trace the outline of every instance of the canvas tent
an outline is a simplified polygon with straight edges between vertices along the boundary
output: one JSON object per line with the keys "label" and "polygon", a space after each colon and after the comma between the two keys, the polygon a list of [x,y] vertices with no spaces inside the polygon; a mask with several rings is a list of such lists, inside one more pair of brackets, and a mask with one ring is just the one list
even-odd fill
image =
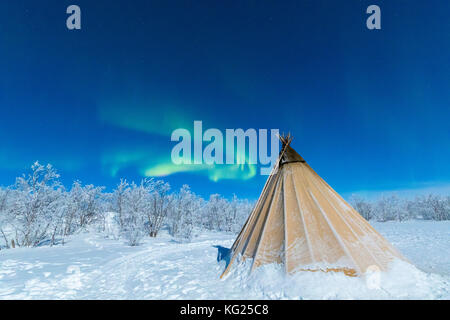
{"label": "canvas tent", "polygon": [[352,276],[361,275],[370,267],[386,270],[390,262],[397,258],[404,259],[400,253],[389,243],[312,169],[305,161],[290,145],[292,137],[280,137],[283,146],[277,163],[273,169],[253,210],[230,250],[230,259],[222,277],[227,273],[238,257],[242,259],[253,258],[252,270],[261,265],[271,263],[283,264],[287,274],[299,271],[337,271]]}

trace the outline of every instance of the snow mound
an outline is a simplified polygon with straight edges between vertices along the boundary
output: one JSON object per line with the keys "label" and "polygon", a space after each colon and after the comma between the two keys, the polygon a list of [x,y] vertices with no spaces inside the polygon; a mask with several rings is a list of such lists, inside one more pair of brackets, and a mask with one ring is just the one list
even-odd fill
{"label": "snow mound", "polygon": [[236,267],[225,280],[246,289],[249,299],[331,299],[450,299],[450,282],[448,278],[438,275],[425,273],[408,263],[398,260],[393,263],[389,272],[367,272],[363,277],[351,277],[339,272],[298,272],[293,275],[286,275],[282,265],[272,264],[259,267],[250,274],[251,259]]}

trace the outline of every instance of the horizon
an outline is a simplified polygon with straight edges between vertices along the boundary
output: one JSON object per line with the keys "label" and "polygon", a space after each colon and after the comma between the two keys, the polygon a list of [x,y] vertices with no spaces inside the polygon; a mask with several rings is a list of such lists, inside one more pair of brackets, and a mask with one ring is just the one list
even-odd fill
{"label": "horizon", "polygon": [[[384,196],[395,196],[404,200],[413,200],[420,196],[426,196],[430,195],[437,196],[450,196],[450,184],[434,184],[430,185],[424,184],[424,185],[416,188],[408,189],[373,190],[360,190],[348,193],[342,193],[341,195],[346,201],[350,201],[352,196],[360,196],[365,200],[371,202],[379,200]],[[108,193],[112,193],[120,183],[121,179],[131,184],[134,183],[139,184],[145,179],[151,178],[155,180],[160,180],[167,182],[163,177],[144,177],[140,180],[130,180],[125,177],[118,177],[117,184],[109,188],[103,185],[92,185],[95,187],[102,187],[104,188],[103,192]],[[71,183],[67,184],[62,183],[62,186],[69,192],[72,186],[75,182],[80,182],[82,186],[89,185],[84,183],[78,179],[74,179]],[[193,190],[189,184],[185,184],[190,187],[192,192],[206,200],[211,196],[218,193],[203,194],[200,194]],[[0,189],[5,189],[14,186],[15,182],[14,180],[12,183],[8,185],[0,184]],[[258,197],[254,198],[238,197],[239,200],[247,200],[251,202],[257,201]],[[16,178],[24,176],[31,172],[31,165],[29,169],[16,177]],[[227,196],[219,193],[219,195],[230,201],[236,195]],[[170,192],[178,192],[180,191],[171,187]],[[49,165],[36,161],[43,166]],[[58,168],[52,166],[56,171],[59,174]],[[62,179],[61,175],[58,179]]]}

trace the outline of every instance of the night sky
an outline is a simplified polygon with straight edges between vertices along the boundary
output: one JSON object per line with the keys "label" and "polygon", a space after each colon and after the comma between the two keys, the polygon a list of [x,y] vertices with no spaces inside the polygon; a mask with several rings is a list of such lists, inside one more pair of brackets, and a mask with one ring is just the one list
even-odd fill
{"label": "night sky", "polygon": [[[35,161],[54,164],[67,186],[76,178],[87,184],[103,185],[112,190],[121,177],[137,181],[144,177],[172,173],[164,178],[175,190],[185,183],[202,196],[220,192],[228,198],[234,193],[241,197],[257,198],[266,178],[249,166],[242,168],[218,166],[214,169],[179,172],[170,161],[170,151],[176,143],[169,141],[172,130],[179,128],[192,128],[193,120],[202,120],[204,128],[278,129],[294,134],[293,146],[330,185],[345,195],[353,192],[434,188],[448,188],[450,181],[450,1],[375,0],[369,1],[266,1],[262,0],[152,1],[17,0],[0,2],[0,185],[9,185]],[[72,4],[80,5],[82,13],[82,30],[70,31],[66,28],[66,7]],[[382,30],[366,29],[366,8],[373,3],[381,7]]]}

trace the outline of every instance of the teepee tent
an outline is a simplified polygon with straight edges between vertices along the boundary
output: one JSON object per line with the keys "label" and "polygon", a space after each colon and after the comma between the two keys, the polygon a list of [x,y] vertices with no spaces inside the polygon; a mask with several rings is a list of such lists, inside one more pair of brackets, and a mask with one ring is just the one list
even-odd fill
{"label": "teepee tent", "polygon": [[405,260],[399,252],[389,243],[312,169],[298,153],[290,147],[291,136],[280,137],[283,146],[277,163],[273,169],[253,210],[230,250],[230,260],[222,276],[228,273],[234,261],[239,257],[253,259],[252,270],[261,265],[271,263],[283,264],[287,273],[293,273],[299,271],[337,271],[353,276],[360,275],[373,266],[386,271],[390,262],[397,258]]}

